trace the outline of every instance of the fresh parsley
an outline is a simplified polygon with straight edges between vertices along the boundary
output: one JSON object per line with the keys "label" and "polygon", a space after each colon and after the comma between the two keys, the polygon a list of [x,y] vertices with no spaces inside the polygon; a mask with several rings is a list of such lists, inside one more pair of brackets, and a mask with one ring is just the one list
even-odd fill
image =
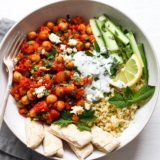
{"label": "fresh parsley", "polygon": [[47,52],[46,51],[46,55],[47,59],[53,59],[57,54],[57,53],[56,49],[52,49],[51,51]]}
{"label": "fresh parsley", "polygon": [[59,125],[63,127],[68,125],[72,123],[76,125],[78,129],[82,131],[85,130],[92,132],[91,131],[91,130],[89,126],[88,127],[88,123],[93,122],[98,118],[95,115],[94,117],[95,112],[92,108],[92,107],[88,110],[84,109],[84,111],[79,116],[80,119],[79,122],[75,122],[72,120],[72,116],[70,112],[65,110],[64,109],[61,113],[61,117],[53,122],[53,124],[55,124]]}

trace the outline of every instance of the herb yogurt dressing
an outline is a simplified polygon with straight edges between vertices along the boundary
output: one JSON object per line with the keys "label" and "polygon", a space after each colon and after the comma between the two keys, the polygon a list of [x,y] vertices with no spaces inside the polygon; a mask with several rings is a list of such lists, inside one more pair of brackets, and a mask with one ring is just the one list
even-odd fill
{"label": "herb yogurt dressing", "polygon": [[86,86],[85,90],[88,102],[89,101],[96,101],[104,97],[103,94],[106,93],[110,92],[110,84],[111,76],[110,78],[111,72],[110,74],[110,69],[114,60],[114,57],[111,55],[110,54],[108,58],[104,58],[101,54],[96,52],[92,55],[94,56],[89,56],[82,51],[80,51],[75,54],[74,55],[73,60],[74,58],[74,64],[81,73],[81,76],[85,76],[85,77],[89,75],[93,75],[94,78],[91,84]]}

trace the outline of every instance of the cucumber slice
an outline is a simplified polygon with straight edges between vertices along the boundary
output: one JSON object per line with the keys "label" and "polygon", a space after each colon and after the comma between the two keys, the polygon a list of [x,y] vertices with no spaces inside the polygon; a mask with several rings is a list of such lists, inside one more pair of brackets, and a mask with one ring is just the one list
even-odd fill
{"label": "cucumber slice", "polygon": [[103,23],[98,19],[96,19],[96,23],[99,29],[102,34],[104,40],[105,46],[106,44],[107,50],[109,50],[111,52],[117,52],[115,51],[119,50],[119,48],[112,33],[106,28],[105,29],[104,23]]}
{"label": "cucumber slice", "polygon": [[130,32],[125,35],[129,38],[130,42],[133,52],[133,53],[137,54],[137,55],[139,58],[141,62],[143,67],[144,67],[144,64],[139,50],[134,36],[132,32],[130,31],[128,31]]}
{"label": "cucumber slice", "polygon": [[100,49],[100,53],[101,51],[103,53],[107,51],[107,49],[104,42],[102,35],[96,23],[96,20],[94,19],[90,19],[90,25],[94,36],[97,42]]}
{"label": "cucumber slice", "polygon": [[126,45],[129,43],[129,40],[126,36],[119,28],[120,27],[118,27],[105,15],[103,15],[99,17],[99,20],[105,22],[105,27],[116,37],[123,43]]}
{"label": "cucumber slice", "polygon": [[145,53],[144,49],[144,45],[142,43],[138,43],[140,44],[137,44],[139,50],[143,61],[144,65],[143,71],[146,84],[148,84],[149,73],[148,72],[148,65]]}

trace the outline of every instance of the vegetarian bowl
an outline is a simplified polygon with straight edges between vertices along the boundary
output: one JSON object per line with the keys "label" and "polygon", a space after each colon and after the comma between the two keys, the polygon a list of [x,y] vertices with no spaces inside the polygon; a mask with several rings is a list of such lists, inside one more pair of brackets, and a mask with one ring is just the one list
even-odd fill
{"label": "vegetarian bowl", "polygon": [[[31,31],[36,31],[37,34],[46,29],[47,22],[53,22],[56,24],[58,18],[64,17],[65,21],[70,20],[74,22],[74,25],[81,25],[76,20],[76,16],[81,22],[80,16],[83,20],[81,23],[91,26],[92,34],[95,40],[92,44],[86,37],[84,44],[88,42],[91,43],[89,48],[82,45],[76,46],[73,33],[67,40],[67,47],[72,49],[72,53],[76,52],[72,60],[75,65],[79,67],[78,69],[87,80],[87,86],[85,91],[89,94],[85,96],[87,100],[91,99],[93,106],[94,104],[93,110],[96,110],[94,119],[96,116],[99,120],[94,124],[113,135],[112,136],[117,137],[120,142],[118,149],[123,147],[137,136],[147,123],[153,112],[157,100],[159,89],[159,71],[157,59],[153,49],[148,39],[140,28],[129,18],[122,12],[107,4],[94,1],[61,1],[45,6],[31,13],[13,26],[3,40],[1,47],[2,54],[6,49],[11,38],[17,30],[27,35]],[[26,139],[25,124],[24,126],[25,117],[19,115],[14,92],[9,98],[5,115],[5,121],[14,134],[25,144],[27,144]],[[120,112],[123,114],[129,112],[129,120],[124,118],[126,126],[123,129],[124,122],[118,124],[118,125],[114,132],[114,126],[111,127],[104,125],[109,122],[105,119],[110,118],[111,123],[116,125],[117,118],[114,112]],[[47,97],[52,91],[47,89],[42,86],[38,86],[34,91],[34,95],[38,98]],[[7,75],[1,59],[1,70],[0,70],[3,80],[1,77],[1,96],[5,92],[5,88],[7,80]],[[61,33],[66,34],[68,28],[63,30],[63,26],[60,32],[56,30],[49,31],[50,36],[49,41],[57,47],[64,43],[55,42],[53,36],[57,35]],[[76,159],[75,155],[68,145],[64,142],[64,155],[62,159]],[[79,76],[75,70],[73,74],[66,83],[63,83],[64,88],[68,86],[68,82],[71,86],[71,80],[77,89],[81,89],[75,81],[79,82]],[[48,72],[47,69],[51,69],[45,65],[49,64],[51,56],[50,50],[45,49],[46,55],[41,56],[41,59],[48,59],[47,63],[38,69]],[[95,149],[88,157],[87,159],[94,159],[107,155],[105,153]],[[29,58],[33,63],[29,71],[33,74],[37,71],[33,58]],[[73,108],[62,113],[62,110],[57,109],[60,114],[73,114],[76,112]],[[43,147],[40,145],[34,150],[44,155]],[[108,102],[111,107],[107,113],[105,115],[105,106]],[[99,78],[100,72],[103,72],[102,78],[102,87],[100,88]],[[52,89],[63,82],[57,78],[54,87],[52,84]],[[66,62],[63,67],[67,70],[72,71],[72,67],[68,67]],[[90,65],[83,67],[84,60],[87,65],[90,61],[95,62]],[[27,54],[25,45],[22,50],[23,56]],[[131,70],[135,68],[133,76],[128,73],[128,70]],[[58,77],[59,73],[56,69],[52,69],[57,77]],[[147,99],[147,101],[142,105],[138,102]],[[57,94],[58,100],[65,100],[58,94]],[[39,90],[46,91],[41,97]],[[82,34],[81,28],[74,31]],[[28,43],[34,37],[28,36]],[[42,41],[47,40],[43,36],[39,38]],[[64,59],[71,54],[68,51]],[[114,66],[111,70],[111,62],[114,62]],[[100,71],[99,67],[103,68],[104,64],[106,68]],[[105,102],[100,102],[104,97],[107,102]],[[29,113],[27,117],[35,118]],[[96,55],[96,61],[94,55],[101,52],[101,55]],[[146,86],[142,90],[138,91],[142,86]],[[132,106],[131,110],[128,110],[127,106]],[[56,124],[59,124],[58,118],[55,120]],[[79,53],[82,49],[86,54]],[[90,83],[90,77],[93,76],[91,85]],[[42,26],[46,26],[40,30],[37,29]],[[98,90],[102,91],[103,95],[99,92],[94,92]],[[59,23],[64,22],[63,18],[59,22]],[[118,106],[117,110],[112,106]],[[60,53],[62,53],[62,46],[60,49]],[[45,122],[50,123],[47,118]],[[128,78],[125,79],[126,75],[126,70]],[[75,98],[80,93],[77,93],[75,97],[71,96]],[[64,94],[68,95],[67,90]],[[145,57],[148,63],[144,61]],[[109,112],[110,116],[106,117]],[[89,31],[86,35],[90,35]],[[43,43],[38,41],[40,45]],[[135,84],[138,86],[136,90]],[[145,93],[149,94],[142,96]],[[73,51],[74,48],[78,50]],[[140,109],[137,108],[141,105]],[[81,129],[86,127],[82,126]],[[92,52],[96,50],[96,53]],[[75,106],[79,106],[77,103]],[[85,72],[87,70],[90,72]],[[81,87],[86,87],[82,85]],[[18,101],[21,106],[20,101]]]}

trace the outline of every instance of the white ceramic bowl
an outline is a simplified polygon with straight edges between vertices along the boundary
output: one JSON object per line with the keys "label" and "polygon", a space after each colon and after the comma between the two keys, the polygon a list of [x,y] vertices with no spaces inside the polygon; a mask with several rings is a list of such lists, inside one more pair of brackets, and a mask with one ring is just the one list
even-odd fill
{"label": "white ceramic bowl", "polygon": [[[146,54],[148,62],[149,74],[150,74],[149,79],[149,85],[155,85],[156,89],[154,95],[145,106],[138,110],[133,121],[130,122],[129,128],[124,131],[121,137],[119,137],[121,144],[120,148],[121,148],[134,139],[142,130],[147,123],[151,116],[155,107],[158,96],[159,88],[159,81],[160,83],[159,76],[159,68],[157,58],[151,45],[148,39],[142,30],[126,15],[122,12],[113,7],[106,4],[101,3],[94,1],[60,1],[43,7],[31,13],[20,21],[15,24],[7,34],[3,40],[1,44],[1,53],[5,52],[11,37],[18,31],[22,32],[26,34],[29,30],[35,30],[46,22],[50,20],[54,21],[59,17],[65,17],[69,14],[71,18],[78,15],[83,17],[86,22],[90,18],[99,16],[105,13],[115,22],[122,25],[126,29],[130,29],[135,32],[137,41],[143,43],[145,47]],[[5,115],[5,121],[14,134],[26,145],[26,139],[24,127],[24,118],[18,114],[17,109],[15,105],[15,101],[10,95]],[[0,94],[1,96],[0,101],[2,101],[3,96],[6,89],[7,75],[5,71],[5,67],[2,61],[3,54],[0,54],[0,76],[1,74],[0,83]],[[69,146],[65,144],[64,146],[65,152],[63,159],[77,159],[74,153],[70,150]],[[105,154],[99,151],[95,150],[87,159],[96,159],[100,157],[105,156]],[[42,145],[35,150],[43,155]]]}

